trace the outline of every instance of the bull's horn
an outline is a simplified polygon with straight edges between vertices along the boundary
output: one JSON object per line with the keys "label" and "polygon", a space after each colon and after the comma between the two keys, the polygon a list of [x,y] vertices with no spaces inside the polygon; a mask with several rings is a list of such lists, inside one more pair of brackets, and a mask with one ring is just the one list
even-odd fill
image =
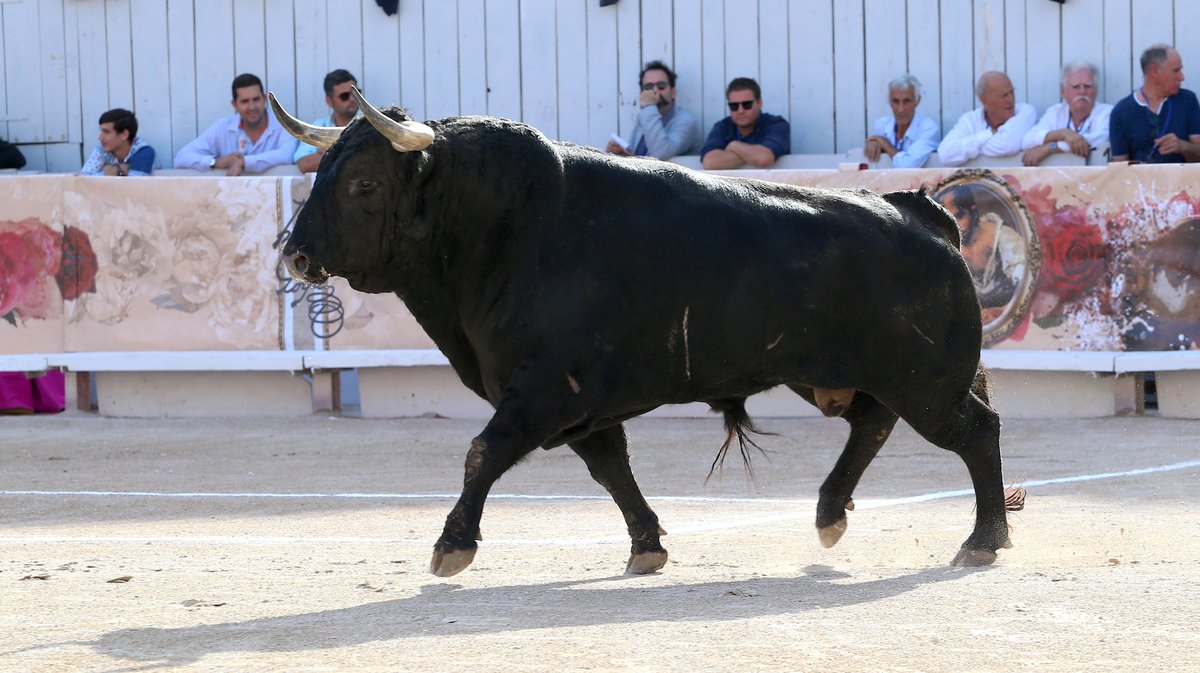
{"label": "bull's horn", "polygon": [[431,144],[434,138],[434,131],[427,125],[414,121],[398,122],[388,117],[368,102],[356,87],[352,85],[351,92],[368,122],[387,138],[397,151],[404,152],[423,150]]}
{"label": "bull's horn", "polygon": [[323,150],[329,149],[337,140],[345,127],[325,127],[308,124],[290,115],[278,102],[273,92],[269,92],[268,97],[276,117],[284,128],[292,135],[303,142],[317,147]]}

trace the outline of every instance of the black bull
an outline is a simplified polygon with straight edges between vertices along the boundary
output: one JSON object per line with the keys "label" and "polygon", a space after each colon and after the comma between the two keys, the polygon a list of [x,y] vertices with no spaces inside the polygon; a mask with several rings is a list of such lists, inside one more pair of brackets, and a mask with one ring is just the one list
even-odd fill
{"label": "black bull", "polygon": [[283,255],[295,275],[314,284],[338,274],[360,291],[396,293],[444,353],[465,385],[494,405],[496,412],[468,449],[462,493],[434,547],[431,571],[443,577],[457,573],[474,560],[485,498],[496,479],[535,448],[569,444],[621,508],[632,542],[628,572],[654,572],[666,563],[659,523],[632,476],[623,421],[664,405],[703,400],[726,412],[730,433],[742,434],[745,398],[783,383],[813,402],[816,393],[846,393],[846,407],[824,405],[850,422],[852,434],[821,490],[815,522],[827,547],[840,539],[855,486],[900,417],[931,443],[960,455],[968,469],[976,494],[976,523],[953,563],[970,566],[991,563],[1008,541],[999,443],[1000,419],[987,402],[979,360],[981,329],[979,305],[969,271],[958,251],[955,221],[923,193],[823,190],[707,175],[657,161],[611,157],[590,149],[552,141],[523,124],[491,118],[450,118],[419,127],[434,134],[425,149],[397,152],[382,125],[409,120],[399,109],[381,114],[359,98],[369,118],[352,123],[328,150]]}

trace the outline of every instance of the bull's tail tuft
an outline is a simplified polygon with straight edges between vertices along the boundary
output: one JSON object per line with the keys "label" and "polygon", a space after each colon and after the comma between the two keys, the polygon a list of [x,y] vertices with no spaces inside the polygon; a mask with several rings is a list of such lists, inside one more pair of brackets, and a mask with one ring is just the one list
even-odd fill
{"label": "bull's tail tuft", "polygon": [[953,216],[927,192],[923,184],[918,190],[890,192],[883,195],[884,199],[899,209],[906,219],[939,232],[957,249],[961,247],[961,233]]}
{"label": "bull's tail tuft", "polygon": [[717,453],[705,481],[706,484],[719,466],[723,469],[723,463],[735,438],[737,439],[744,469],[748,477],[753,481],[754,476],[751,461],[750,447],[756,449],[765,456],[767,452],[750,437],[749,433],[761,435],[773,435],[756,428],[745,409],[745,397],[712,400],[707,402],[713,410],[723,413],[727,437]]}

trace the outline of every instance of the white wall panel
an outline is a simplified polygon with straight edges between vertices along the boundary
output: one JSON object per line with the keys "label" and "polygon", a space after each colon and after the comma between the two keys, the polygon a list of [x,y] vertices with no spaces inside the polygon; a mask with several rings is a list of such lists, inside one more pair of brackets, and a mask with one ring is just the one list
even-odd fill
{"label": "white wall panel", "polygon": [[615,7],[600,7],[594,3],[587,3],[585,7],[587,26],[588,129],[587,133],[588,143],[598,147],[605,147],[611,134],[619,131],[620,105],[615,93],[618,89],[618,68],[616,51],[613,47],[617,40],[617,16]]}
{"label": "white wall panel", "polygon": [[[759,68],[758,82],[763,92],[764,100],[770,102],[770,113],[782,116],[790,121],[792,115],[789,94],[789,60],[790,46],[788,36],[788,9],[786,0],[760,0],[759,9],[759,39],[758,44]],[[797,135],[802,133],[802,129],[792,128],[793,145]]]}
{"label": "white wall panel", "polygon": [[266,70],[267,62],[265,34],[265,11],[264,0],[236,0],[233,5],[234,15],[234,51],[235,69],[239,73],[251,73],[263,80],[265,87],[270,87]]}
{"label": "white wall panel", "polygon": [[[426,112],[426,91],[425,62],[424,3],[406,2],[399,13],[400,39],[400,103],[416,120],[424,120],[429,118]],[[432,36],[435,40],[439,36]]]}
{"label": "white wall panel", "polygon": [[558,138],[575,143],[585,144],[589,142],[587,43],[587,11],[584,3],[559,3],[557,8],[555,33],[556,41],[558,116]]}
{"label": "white wall panel", "polygon": [[865,66],[864,23],[863,6],[859,0],[834,3],[834,56],[835,146],[834,151],[844,151],[852,147],[859,147],[866,136]]}
{"label": "white wall panel", "polygon": [[42,50],[39,32],[38,5],[34,2],[0,4],[4,11],[3,55],[5,62],[7,89],[7,114],[9,118],[8,130],[10,142],[43,142],[45,138],[43,95],[43,84],[41,80]]}
{"label": "white wall panel", "polygon": [[39,33],[41,45],[41,66],[43,139],[49,143],[63,143],[69,140],[69,117],[64,20],[64,8],[62,2],[49,2],[39,6]]}
{"label": "white wall panel", "polygon": [[[168,42],[170,49],[169,67],[170,79],[169,93],[171,110],[171,148],[155,148],[163,154],[162,165],[167,167],[172,165],[170,158],[198,135],[195,44],[195,26],[192,0],[172,0],[167,7]],[[82,9],[80,9],[81,38],[84,19]],[[82,43],[81,39],[81,59],[87,57],[82,54]],[[86,72],[81,79],[86,80]]]}
{"label": "white wall panel", "polygon": [[425,7],[425,36],[437,35],[437,39],[426,39],[425,47],[426,106],[424,115],[430,119],[438,119],[459,115],[458,16],[458,6],[454,1],[439,3],[428,3]]}
{"label": "white wall panel", "polygon": [[369,100],[379,106],[385,107],[400,104],[400,36],[398,15],[387,16],[372,0],[361,0],[363,47],[363,59],[362,72],[350,71],[359,79],[359,83]]}
{"label": "white wall panel", "polygon": [[[266,0],[264,9],[266,18],[264,28],[266,61],[265,70],[261,76],[267,89],[275,94],[282,105],[293,115],[303,115],[297,104],[297,89],[299,85],[296,75],[296,48],[294,20],[294,8],[292,0]],[[304,87],[313,86],[313,83],[305,82]]]}
{"label": "white wall panel", "polygon": [[202,131],[218,119],[233,114],[231,85],[234,77],[241,72],[236,70],[232,0],[198,0],[194,6],[197,66],[196,87],[197,97],[198,123]]}
{"label": "white wall panel", "polygon": [[[313,84],[323,91],[322,84],[325,74],[339,68],[348,70],[357,77],[361,77],[363,69],[364,47],[363,39],[364,23],[363,7],[359,3],[346,0],[329,1],[326,9],[328,20],[326,34],[328,59],[325,70]],[[371,19],[384,18],[384,13],[376,7],[371,11]],[[447,37],[455,36],[452,29]]]}
{"label": "white wall panel", "polygon": [[120,105],[134,110],[139,126],[138,135],[153,147],[156,153],[156,161],[159,167],[171,167],[172,161],[170,97],[161,85],[170,79],[169,60],[160,57],[169,52],[167,22],[167,9],[165,3],[148,0],[132,0],[130,7],[131,13],[132,34],[139,36],[132,44],[133,98],[127,105]]}
{"label": "white wall panel", "polygon": [[487,115],[487,76],[485,0],[459,0],[458,23],[459,69],[459,113],[465,115]]}
{"label": "white wall panel", "polygon": [[[1027,47],[1025,26],[1027,25],[1026,3],[1018,2],[1010,2],[1005,5],[1004,20],[1005,29],[1004,52],[1004,70],[1014,84],[1018,101],[1030,102],[1041,110],[1042,106],[1026,97],[1029,95],[1029,68],[1041,69],[1045,66],[1041,60],[1037,63],[1031,64],[1027,62]],[[1058,6],[1053,3],[1043,1],[1043,4]]]}
{"label": "white wall panel", "polygon": [[520,11],[521,39],[520,46],[522,81],[521,95],[523,120],[551,138],[558,136],[557,60],[554,36],[556,3],[552,0],[520,0]]}
{"label": "white wall panel", "polygon": [[703,28],[701,6],[699,0],[678,0],[674,5],[674,16],[673,21],[675,28],[674,53],[667,62],[677,74],[676,96],[676,104],[701,119],[702,134],[706,134],[710,125],[705,125],[703,119],[705,88],[703,65],[702,42]]}
{"label": "white wall panel", "polygon": [[294,81],[296,105],[289,112],[305,120],[311,120],[328,113],[328,108],[324,102],[322,83],[324,75],[329,71],[328,51],[327,8],[324,0],[296,0],[294,5],[295,61]]}
{"label": "white wall panel", "polygon": [[789,19],[789,31],[792,43],[789,59],[791,78],[789,98],[791,111],[789,120],[792,131],[792,153],[829,153],[835,150],[834,127],[834,80],[833,9],[831,3],[821,0],[800,0],[791,4]]}
{"label": "white wall panel", "polygon": [[701,0],[701,37],[703,102],[701,123],[705,138],[713,124],[728,115],[725,94],[725,88],[732,76],[726,71],[725,62],[726,39],[723,0]]}
{"label": "white wall panel", "polygon": [[977,104],[974,88],[976,76],[974,65],[973,14],[971,5],[952,0],[943,4],[939,13],[940,31],[942,121],[944,134],[949,132],[962,114],[975,108]]}
{"label": "white wall panel", "polygon": [[896,77],[907,72],[907,42],[898,38],[907,24],[907,7],[892,0],[866,0],[864,6],[866,77],[865,85],[866,119],[868,126],[877,118],[890,114],[887,83]]}
{"label": "white wall panel", "polygon": [[[1005,71],[1005,0],[973,0],[973,35],[974,41],[973,50],[976,76],[987,71]],[[1043,4],[1048,4],[1043,0]]]}
{"label": "white wall panel", "polygon": [[955,120],[950,120],[948,125],[942,121],[942,104],[939,51],[929,47],[940,43],[940,25],[937,0],[909,0],[907,8],[907,25],[908,37],[907,42],[908,72],[916,77],[922,84],[922,99],[917,111],[936,121],[942,122],[947,131]]}
{"label": "white wall panel", "polygon": [[487,58],[488,115],[517,120],[522,118],[521,94],[522,78],[520,51],[522,36],[519,18],[519,0],[487,0],[485,17],[487,34],[486,52]]}
{"label": "white wall panel", "polygon": [[1039,50],[1036,54],[1027,59],[1028,65],[1025,88],[1017,90],[1017,101],[1033,104],[1040,112],[1050,105],[1060,100],[1060,71],[1062,62],[1059,50],[1059,41],[1062,29],[1060,6],[1056,3],[1044,1],[1027,3],[1026,16],[1028,44],[1035,46]]}
{"label": "white wall panel", "polygon": [[632,122],[640,94],[640,83],[638,75],[644,62],[641,45],[641,24],[640,5],[636,2],[621,2],[612,7],[616,9],[617,36],[615,47],[617,51],[617,86],[616,97],[619,107],[618,127],[621,135],[628,138],[631,133]]}

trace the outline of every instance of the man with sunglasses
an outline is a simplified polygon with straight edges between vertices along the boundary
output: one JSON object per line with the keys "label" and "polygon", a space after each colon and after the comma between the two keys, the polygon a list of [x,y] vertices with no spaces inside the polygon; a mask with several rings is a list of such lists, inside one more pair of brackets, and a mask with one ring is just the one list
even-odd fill
{"label": "man with sunglasses", "polygon": [[1140,63],[1144,76],[1143,86],[1118,102],[1112,111],[1110,125],[1111,161],[1128,161],[1140,163],[1179,163],[1200,161],[1200,103],[1194,93],[1180,87],[1184,80],[1181,56],[1172,46],[1157,44],[1146,49],[1141,56]]}
{"label": "man with sunglasses", "polygon": [[234,114],[217,121],[202,134],[179,151],[174,160],[174,167],[201,170],[224,169],[227,176],[237,176],[246,173],[260,173],[273,166],[292,164],[297,142],[267,110],[263,84],[256,75],[246,73],[236,76],[231,85]]}
{"label": "man with sunglasses", "polygon": [[982,107],[964,113],[940,143],[937,150],[941,163],[946,166],[957,166],[982,155],[988,157],[1003,157],[1015,155],[1021,151],[1021,144],[1026,133],[1033,127],[1037,120],[1036,110],[1028,103],[1016,103],[1015,88],[1007,75],[996,70],[982,73],[974,88]]}
{"label": "man with sunglasses", "polygon": [[[313,125],[324,127],[345,127],[360,113],[357,102],[351,94],[351,87],[357,86],[356,78],[345,69],[336,69],[325,76],[323,83],[326,104],[330,111],[328,115],[311,121]],[[295,163],[302,173],[316,172],[325,151],[301,141],[294,155]]]}
{"label": "man with sunglasses", "polygon": [[762,112],[761,90],[756,81],[750,78],[740,77],[731,81],[726,90],[726,99],[731,114],[714,125],[701,151],[702,167],[709,170],[738,168],[747,165],[758,168],[766,168],[772,165],[778,157],[790,153],[790,124],[780,116]]}
{"label": "man with sunglasses", "polygon": [[640,75],[639,109],[635,118],[635,124],[627,149],[615,139],[610,140],[605,148],[608,152],[619,155],[648,156],[664,159],[694,151],[700,141],[700,123],[694,116],[676,105],[676,73],[660,61],[656,60],[646,64]]}

